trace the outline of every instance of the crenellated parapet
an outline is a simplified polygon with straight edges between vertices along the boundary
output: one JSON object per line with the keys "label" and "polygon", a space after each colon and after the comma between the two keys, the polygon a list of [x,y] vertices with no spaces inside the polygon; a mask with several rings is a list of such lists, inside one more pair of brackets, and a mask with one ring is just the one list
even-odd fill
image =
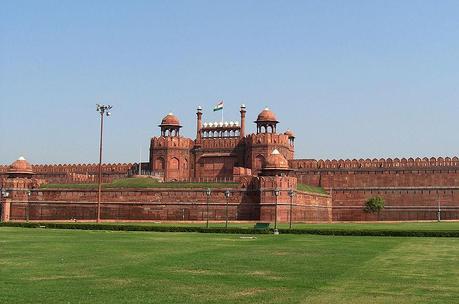
{"label": "crenellated parapet", "polygon": [[410,168],[448,167],[454,167],[459,166],[459,157],[442,157],[434,158],[436,157],[426,158],[428,157],[421,158],[405,158],[369,159],[356,159],[322,160],[306,159],[290,160],[290,166],[295,169],[299,170],[318,169],[365,169],[378,168],[387,169]]}
{"label": "crenellated parapet", "polygon": [[202,148],[205,149],[233,149],[237,147],[241,144],[243,143],[239,137],[228,137],[224,138],[203,138],[202,143]]}
{"label": "crenellated parapet", "polygon": [[[92,163],[94,164],[52,164],[36,165],[32,165],[33,170],[35,174],[54,174],[77,173],[94,173],[98,172],[98,164]],[[102,164],[102,173],[115,173],[119,174],[126,173],[133,168],[134,164],[130,163],[110,163],[106,164]]]}
{"label": "crenellated parapet", "polygon": [[181,136],[175,136],[171,137],[165,136],[161,136],[159,137],[153,137],[151,140],[151,149],[165,149],[169,148],[182,149],[188,149],[188,150],[192,148],[194,143],[190,138],[186,138]]}
{"label": "crenellated parapet", "polygon": [[268,145],[275,144],[279,145],[290,146],[290,143],[289,136],[284,134],[270,133],[260,133],[258,134],[251,134],[247,136],[246,137],[246,141],[250,146],[263,145]]}

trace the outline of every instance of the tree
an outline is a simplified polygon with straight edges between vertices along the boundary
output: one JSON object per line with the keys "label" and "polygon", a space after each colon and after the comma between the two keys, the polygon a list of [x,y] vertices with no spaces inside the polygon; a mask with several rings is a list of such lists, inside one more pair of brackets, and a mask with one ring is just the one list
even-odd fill
{"label": "tree", "polygon": [[377,213],[378,215],[378,221],[379,219],[379,215],[381,210],[384,209],[384,200],[382,197],[376,196],[375,197],[371,197],[371,198],[367,200],[364,206],[364,211],[368,213]]}

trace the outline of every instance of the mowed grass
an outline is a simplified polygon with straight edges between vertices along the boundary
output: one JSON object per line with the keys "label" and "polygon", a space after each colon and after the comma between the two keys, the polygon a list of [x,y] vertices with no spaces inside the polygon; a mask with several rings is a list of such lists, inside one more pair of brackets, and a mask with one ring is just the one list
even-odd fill
{"label": "mowed grass", "polygon": [[[239,186],[239,183],[227,182],[218,183],[214,182],[159,182],[155,179],[151,178],[123,178],[115,180],[110,183],[103,183],[101,188],[108,189],[139,188],[184,188],[188,189],[199,188],[209,188],[214,189],[231,188],[235,188]],[[50,183],[52,184],[44,184],[39,187],[42,189],[98,189],[98,183],[89,183],[77,184],[79,183],[56,184]]]}
{"label": "mowed grass", "polygon": [[293,235],[257,235],[255,239],[242,238],[237,235],[182,233],[120,232],[31,229],[1,227],[0,232],[0,303],[459,303],[459,238],[409,238],[347,237]]}
{"label": "mowed grass", "polygon": [[[177,188],[194,189],[198,188],[203,189],[209,188],[213,189],[236,188],[240,186],[239,183],[231,182],[159,182],[155,179],[151,178],[124,178],[115,180],[110,183],[103,183],[101,188],[108,189],[117,189],[136,188],[140,189],[157,188]],[[98,183],[51,183],[49,184],[44,184],[40,185],[40,189],[84,189],[93,190],[98,188]],[[302,184],[297,184],[297,190],[322,194],[328,194],[323,188]]]}
{"label": "mowed grass", "polygon": [[302,191],[314,193],[323,194],[328,194],[326,190],[324,188],[310,185],[304,184],[297,184],[297,190]]}

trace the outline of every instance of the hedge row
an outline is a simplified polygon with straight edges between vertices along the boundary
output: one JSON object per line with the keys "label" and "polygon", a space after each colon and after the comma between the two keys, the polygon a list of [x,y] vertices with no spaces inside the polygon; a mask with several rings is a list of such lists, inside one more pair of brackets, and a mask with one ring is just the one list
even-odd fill
{"label": "hedge row", "polygon": [[82,223],[40,223],[10,222],[5,223],[0,223],[0,226],[12,227],[35,228],[66,229],[91,230],[102,230],[125,231],[142,231],[165,232],[188,232],[211,233],[243,234],[267,234],[272,232],[269,230],[264,230],[245,228],[229,227],[231,228],[217,227],[209,227],[211,228],[192,226],[164,226],[132,225],[104,224]]}
{"label": "hedge row", "polygon": [[[0,223],[0,226],[11,227],[36,228],[65,229],[94,230],[132,231],[174,232],[187,232],[210,233],[245,234],[264,234],[273,233],[273,229],[267,230],[261,230],[250,228],[242,228],[232,227],[228,228],[212,227],[208,228],[192,226],[166,226],[130,225],[108,224],[80,223],[36,223],[14,222],[9,222],[5,223]],[[459,237],[459,230],[391,230],[377,229],[373,230],[367,229],[314,229],[306,228],[304,229],[278,229],[280,234],[307,234],[324,235],[347,236],[380,236],[403,237]]]}
{"label": "hedge row", "polygon": [[401,237],[459,237],[459,230],[403,230],[367,229],[309,229],[279,229],[279,234],[306,234],[325,235],[348,236],[378,236]]}

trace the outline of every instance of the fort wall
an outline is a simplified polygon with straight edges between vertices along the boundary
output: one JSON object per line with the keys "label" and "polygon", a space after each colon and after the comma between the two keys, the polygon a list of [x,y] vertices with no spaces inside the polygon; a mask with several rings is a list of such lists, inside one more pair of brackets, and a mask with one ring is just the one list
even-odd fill
{"label": "fort wall", "polygon": [[[51,164],[49,165],[32,165],[34,173],[34,178],[45,181],[47,183],[92,183],[97,182],[98,174],[98,164]],[[123,163],[113,164],[107,163],[109,164],[102,164],[102,182],[111,182],[112,180],[127,177],[132,172],[134,167],[138,165],[131,163]],[[0,168],[0,187],[4,183],[2,182],[7,176],[7,171],[9,166],[3,164]]]}
{"label": "fort wall", "polygon": [[[206,196],[206,189],[138,189],[104,190],[102,194],[101,213],[101,219],[108,221],[133,221],[137,220],[154,221],[202,221],[207,219],[207,213],[210,221],[224,221],[228,209],[228,220],[260,220],[260,192],[255,189],[249,188],[247,189],[232,189],[229,198],[225,196],[225,189],[213,189],[210,196]],[[91,190],[57,189],[33,189],[28,196],[20,195],[25,190],[18,190],[9,201],[8,210],[10,210],[9,219],[13,221],[26,221],[73,220],[90,221],[96,219],[97,202],[97,191]],[[317,197],[313,194],[303,193],[299,196],[302,206],[294,209],[294,218],[299,221],[304,221],[312,215],[322,216],[321,210],[312,213],[304,211],[314,209],[318,201],[325,200],[326,196]],[[321,222],[330,220],[320,218]],[[283,218],[287,215],[281,213]]]}
{"label": "fort wall", "polygon": [[[290,165],[296,169],[296,175],[299,183],[323,187],[332,193],[333,209],[333,221],[362,221],[379,220],[392,221],[415,220],[435,220],[438,216],[438,205],[442,206],[441,215],[442,219],[459,219],[459,197],[457,193],[459,186],[459,161],[458,157],[448,158],[437,158],[368,159],[352,160],[296,160],[290,161]],[[363,208],[364,203],[373,196],[381,196],[385,201],[385,208],[379,215],[364,213]]]}

